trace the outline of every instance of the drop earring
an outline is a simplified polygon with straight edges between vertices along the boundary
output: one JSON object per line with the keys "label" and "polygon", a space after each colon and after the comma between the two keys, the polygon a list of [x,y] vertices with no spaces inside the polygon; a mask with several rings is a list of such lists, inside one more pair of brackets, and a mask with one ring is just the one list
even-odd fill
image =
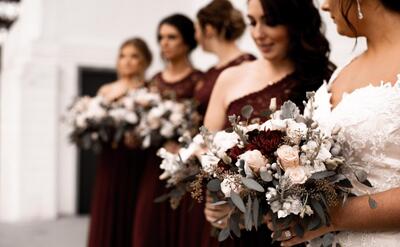
{"label": "drop earring", "polygon": [[361,9],[360,0],[356,0],[357,2],[357,16],[359,20],[361,20],[365,17],[364,16]]}

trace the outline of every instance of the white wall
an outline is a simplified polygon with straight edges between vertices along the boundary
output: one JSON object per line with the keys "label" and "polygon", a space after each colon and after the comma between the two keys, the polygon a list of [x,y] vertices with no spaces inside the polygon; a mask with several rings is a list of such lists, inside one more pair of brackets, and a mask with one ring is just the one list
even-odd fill
{"label": "white wall", "polygon": [[[167,15],[178,11],[194,17],[198,8],[206,4],[208,0],[166,0],[160,1],[122,0],[31,0],[23,1],[20,19],[12,29],[4,48],[0,98],[1,102],[0,116],[0,221],[22,221],[54,218],[61,214],[74,214],[76,210],[76,149],[67,141],[67,129],[60,123],[60,119],[67,106],[78,93],[78,66],[109,68],[114,66],[118,46],[126,38],[137,35],[141,36],[147,41],[154,52],[155,61],[150,69],[149,75],[161,68],[162,63],[158,57],[159,51],[156,42],[155,32],[159,20]],[[350,57],[354,41],[337,36],[334,25],[325,13],[324,15],[327,25],[327,34],[332,44],[332,60],[340,65]],[[216,58],[197,49],[192,56],[195,66],[205,70],[212,65]],[[253,42],[247,32],[240,42],[240,46],[245,50],[258,54]],[[233,0],[235,5],[245,11],[246,7],[246,0]]]}

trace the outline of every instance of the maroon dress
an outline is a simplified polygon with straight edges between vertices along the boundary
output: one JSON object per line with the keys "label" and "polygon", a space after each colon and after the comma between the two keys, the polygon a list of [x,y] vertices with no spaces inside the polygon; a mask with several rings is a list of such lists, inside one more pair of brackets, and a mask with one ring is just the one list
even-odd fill
{"label": "maroon dress", "polygon": [[[263,111],[269,109],[270,100],[275,97],[279,108],[285,101],[290,100],[299,106],[303,106],[302,102],[305,98],[306,92],[309,91],[317,90],[320,83],[310,84],[306,84],[295,72],[286,76],[277,82],[258,91],[251,93],[233,101],[229,105],[227,109],[227,117],[234,114],[239,115],[243,107],[247,105],[252,105],[254,109],[252,118],[257,118],[263,121],[268,120],[262,115]],[[248,231],[242,230],[240,239],[231,234],[233,238],[228,239],[223,242],[218,242],[217,238],[211,236],[207,237],[207,232],[211,233],[211,227],[208,227],[203,234],[202,246],[206,247],[211,246],[249,246],[253,247],[262,246],[281,246],[278,242],[272,244],[271,233],[265,225],[262,225],[258,230]],[[231,127],[228,119],[225,124],[225,127]]]}
{"label": "maroon dress", "polygon": [[196,89],[195,95],[195,99],[197,100],[199,104],[198,109],[199,113],[203,116],[205,115],[212,91],[217,80],[219,76],[225,69],[242,64],[244,62],[252,61],[257,58],[250,54],[243,54],[228,63],[224,66],[219,68],[213,67],[208,70],[204,75],[204,79],[200,83]]}
{"label": "maroon dress", "polygon": [[[189,222],[191,215],[191,211],[180,210],[181,207],[187,209],[191,203],[190,198],[183,198],[180,206],[177,210],[171,209],[169,202],[153,203],[154,199],[166,193],[165,182],[158,179],[162,172],[159,167],[161,160],[156,154],[158,147],[149,150],[142,178],[140,183],[134,220],[133,239],[132,246],[137,247],[161,247],[166,246],[170,247],[181,246],[192,246],[188,242],[193,241],[187,234],[192,226]],[[164,96],[173,96],[177,99],[189,99],[193,98],[194,90],[199,80],[201,80],[203,75],[201,71],[194,71],[189,75],[180,81],[173,83],[169,83],[165,81],[160,73],[154,77],[153,81]],[[200,235],[196,241],[202,240]]]}
{"label": "maroon dress", "polygon": [[[185,247],[190,246],[192,247],[201,246],[204,236],[202,234],[206,228],[207,229],[209,223],[205,220],[204,211],[204,204],[199,204],[191,198],[190,194],[186,194],[182,199],[178,208],[173,212],[174,218],[169,225],[171,227],[176,227],[175,230],[170,230],[169,232],[172,236],[167,237],[170,242],[163,246]],[[202,80],[197,83],[197,85],[194,97],[199,102],[199,113],[204,117],[213,87],[220,73],[227,68],[241,64],[242,62],[254,60],[256,58],[248,53],[240,56],[221,68],[211,68],[204,75]],[[207,230],[207,237],[209,235]]]}
{"label": "maroon dress", "polygon": [[91,209],[91,213],[88,243],[88,247],[125,247],[131,245],[132,225],[133,214],[136,201],[136,193],[145,155],[145,151],[128,149],[127,147],[122,146],[117,148],[105,147],[98,157],[93,195]]}

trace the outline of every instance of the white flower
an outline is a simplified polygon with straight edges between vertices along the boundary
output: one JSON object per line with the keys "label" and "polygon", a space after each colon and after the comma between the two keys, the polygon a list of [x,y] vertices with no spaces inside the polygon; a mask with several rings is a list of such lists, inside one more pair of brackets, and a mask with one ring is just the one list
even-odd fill
{"label": "white flower", "polygon": [[114,108],[116,109],[111,109],[109,112],[109,116],[113,118],[115,121],[120,122],[124,119],[126,114],[127,114],[127,111],[123,108]]}
{"label": "white flower", "polygon": [[160,175],[160,179],[166,179],[168,178],[175,173],[180,170],[179,159],[177,156],[169,152],[164,148],[160,148],[157,153],[158,156],[162,158],[162,163],[161,161],[160,168],[164,171],[162,175]]}
{"label": "white flower", "polygon": [[202,167],[202,169],[206,172],[210,174],[212,174],[217,166],[220,160],[219,158],[214,155],[210,153],[208,153],[200,156],[200,160]]}
{"label": "white flower", "polygon": [[153,102],[157,102],[161,100],[160,95],[155,93],[150,93],[145,89],[143,90],[137,91],[135,95],[135,102],[140,105],[145,107],[150,105]]}
{"label": "white flower", "polygon": [[162,126],[160,132],[161,135],[167,138],[169,138],[173,137],[175,128],[174,127],[171,123],[167,122],[165,122]]}
{"label": "white flower", "polygon": [[127,112],[125,116],[125,121],[131,124],[136,124],[138,121],[139,120],[137,114],[133,112]]}
{"label": "white flower", "polygon": [[170,115],[169,119],[173,125],[178,126],[182,124],[183,122],[183,117],[184,117],[182,113],[178,112],[175,112]]}
{"label": "white flower", "polygon": [[288,216],[289,214],[289,212],[285,210],[278,210],[278,218],[284,218]]}
{"label": "white flower", "polygon": [[124,97],[122,101],[122,103],[123,107],[130,111],[133,111],[134,109],[134,98],[132,97],[126,96],[128,97]]}
{"label": "white flower", "polygon": [[291,167],[285,170],[284,176],[288,177],[293,184],[303,184],[307,181],[308,177],[308,173],[305,168],[306,167],[298,166],[296,167]]}
{"label": "white flower", "polygon": [[301,213],[303,206],[301,201],[297,199],[293,199],[291,202],[291,206],[290,211],[292,214],[299,215]]}
{"label": "white flower", "polygon": [[242,125],[237,126],[240,128],[238,129],[240,129],[245,133],[255,130],[258,130],[260,128],[260,124],[256,124],[258,123],[254,124],[251,124],[246,126]]}
{"label": "white flower", "polygon": [[161,123],[161,118],[165,112],[161,107],[155,107],[150,110],[147,116],[147,120],[150,128],[152,129],[156,129],[160,127]]}
{"label": "white flower", "polygon": [[239,143],[239,137],[235,132],[229,133],[225,131],[220,131],[215,134],[213,141],[216,144],[217,150],[224,152],[225,152],[229,149],[235,146]]}
{"label": "white flower", "polygon": [[270,203],[272,204],[270,204],[272,212],[274,213],[278,212],[281,208],[281,203],[277,200],[272,202]]}
{"label": "white flower", "polygon": [[305,214],[309,216],[311,216],[314,212],[310,206],[308,205],[306,205],[304,209],[301,211],[300,216],[300,217],[304,218],[304,216]]}
{"label": "white flower", "polygon": [[287,127],[287,121],[285,120],[276,119],[272,119],[263,123],[259,128],[259,130],[268,130],[268,129],[272,131],[276,130],[281,131],[285,131]]}
{"label": "white flower", "polygon": [[324,161],[332,157],[332,155],[329,150],[325,146],[321,146],[321,147],[318,154],[317,159],[322,160],[320,161]]}
{"label": "white flower", "polygon": [[[259,150],[250,150],[252,151],[247,151],[244,153],[238,156],[238,161],[242,159],[245,163],[245,171],[247,176],[251,177],[254,175],[250,172],[252,171],[253,172],[259,173],[260,168],[265,166],[267,162],[267,159],[262,154]],[[248,168],[252,169],[249,172]]]}
{"label": "white flower", "polygon": [[288,122],[288,127],[286,130],[287,135],[292,143],[293,143],[297,145],[301,142],[301,140],[305,138],[307,134],[308,130],[307,126],[303,123],[298,123],[291,119]]}
{"label": "white flower", "polygon": [[77,116],[75,120],[76,125],[80,128],[86,128],[87,126],[87,119],[85,115],[86,114],[81,114]]}
{"label": "white flower", "polygon": [[197,134],[193,139],[193,143],[195,143],[199,145],[203,145],[204,143],[204,139],[202,135],[201,134]]}
{"label": "white flower", "polygon": [[233,191],[239,194],[243,188],[241,184],[236,181],[240,181],[240,175],[228,175],[222,182],[220,186],[221,186],[221,191],[224,193],[225,197],[230,197],[231,195],[231,191]]}

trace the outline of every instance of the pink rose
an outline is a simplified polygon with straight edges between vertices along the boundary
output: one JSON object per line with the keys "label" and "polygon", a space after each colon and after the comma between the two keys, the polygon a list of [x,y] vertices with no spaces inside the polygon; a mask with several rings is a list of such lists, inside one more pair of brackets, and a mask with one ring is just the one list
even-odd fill
{"label": "pink rose", "polygon": [[277,153],[282,169],[286,171],[289,168],[294,167],[298,167],[300,164],[299,154],[299,150],[296,148],[292,147],[288,145],[283,145],[277,149]]}
{"label": "pink rose", "polygon": [[247,165],[253,172],[258,173],[259,173],[260,168],[265,166],[267,162],[267,159],[263,156],[261,152],[257,150],[253,150],[251,151],[247,151],[244,153],[238,156],[238,158],[245,161],[245,165]]}

